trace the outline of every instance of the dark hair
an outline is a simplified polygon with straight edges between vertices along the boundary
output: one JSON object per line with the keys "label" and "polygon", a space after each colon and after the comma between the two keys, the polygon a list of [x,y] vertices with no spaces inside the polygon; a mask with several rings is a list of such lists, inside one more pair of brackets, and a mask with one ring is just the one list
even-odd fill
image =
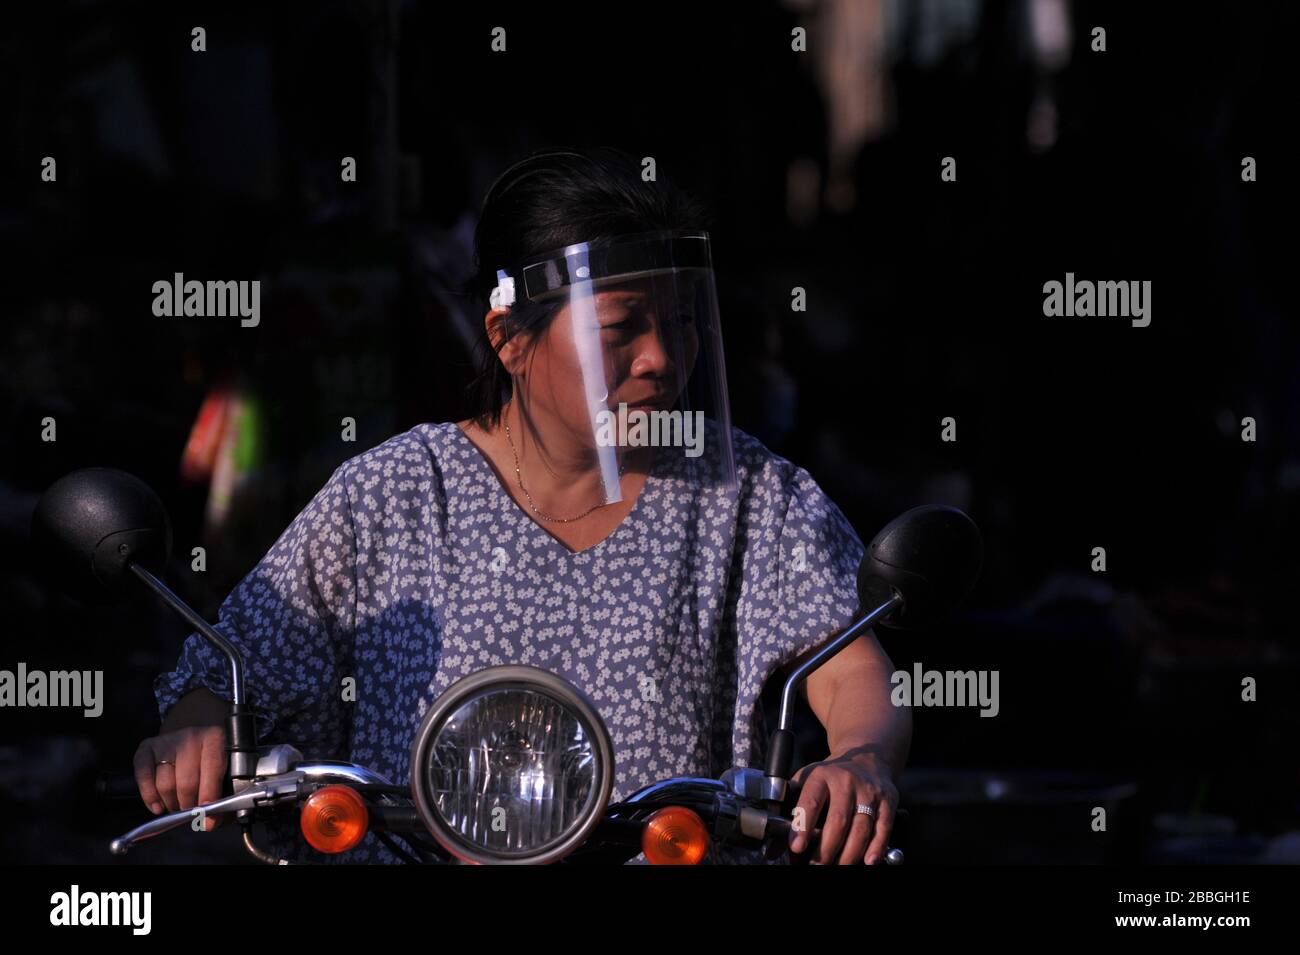
{"label": "dark hair", "polygon": [[[708,228],[706,208],[659,174],[653,182],[643,181],[640,161],[619,150],[604,147],[542,151],[515,163],[497,178],[486,194],[475,233],[475,274],[467,286],[485,314],[490,308],[489,295],[497,283],[496,269],[511,269],[523,260],[577,243],[648,231]],[[478,424],[483,427],[499,422],[503,404],[510,391],[510,378],[484,328],[477,343],[477,375],[470,388],[475,392]],[[561,304],[533,305],[522,303],[512,308],[507,323],[507,335],[540,333],[550,324]]]}

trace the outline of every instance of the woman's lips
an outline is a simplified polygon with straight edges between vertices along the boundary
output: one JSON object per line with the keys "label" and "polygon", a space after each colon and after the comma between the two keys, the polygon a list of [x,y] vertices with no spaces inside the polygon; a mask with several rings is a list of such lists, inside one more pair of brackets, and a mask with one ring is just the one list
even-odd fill
{"label": "woman's lips", "polygon": [[661,409],[667,406],[669,402],[665,396],[654,396],[633,400],[629,400],[624,402],[630,410],[639,409]]}

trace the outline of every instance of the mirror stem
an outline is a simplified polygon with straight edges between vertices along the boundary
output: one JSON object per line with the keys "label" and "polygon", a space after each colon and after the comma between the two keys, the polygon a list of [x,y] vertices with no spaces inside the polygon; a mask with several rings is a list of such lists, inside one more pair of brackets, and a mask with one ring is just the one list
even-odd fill
{"label": "mirror stem", "polygon": [[866,629],[901,605],[903,601],[901,596],[894,594],[889,600],[856,621],[796,669],[787,679],[782,692],[778,726],[780,730],[788,729],[796,691],[808,677],[857,638]]}
{"label": "mirror stem", "polygon": [[129,566],[130,570],[169,605],[180,614],[206,638],[220,649],[229,660],[232,692],[232,702],[237,705],[244,703],[243,662],[242,655],[221,633],[204,620],[159,579],[138,563],[132,562]]}
{"label": "mirror stem", "polygon": [[769,744],[767,766],[764,783],[764,798],[777,802],[784,799],[787,782],[792,768],[794,735],[789,726],[793,710],[795,694],[808,677],[856,639],[867,629],[902,605],[904,599],[895,591],[888,600],[856,621],[797,668],[787,679],[782,692],[778,727],[773,733]]}
{"label": "mirror stem", "polygon": [[[245,700],[243,679],[244,665],[242,654],[227,638],[201,617],[153,574],[134,561],[129,564],[129,570],[183,617],[209,641],[224,653],[229,662],[232,693],[232,705],[227,727],[230,754],[229,769],[235,792],[240,791],[247,782],[255,778],[258,756],[255,711]],[[240,817],[248,815],[241,810]]]}

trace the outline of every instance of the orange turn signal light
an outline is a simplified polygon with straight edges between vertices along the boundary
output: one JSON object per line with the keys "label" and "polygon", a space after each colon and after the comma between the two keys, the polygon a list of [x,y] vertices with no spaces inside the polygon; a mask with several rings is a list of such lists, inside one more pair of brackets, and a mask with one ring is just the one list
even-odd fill
{"label": "orange turn signal light", "polygon": [[300,826],[304,837],[311,846],[322,853],[335,854],[345,852],[356,846],[368,832],[369,814],[365,801],[354,789],[343,785],[328,785],[314,792],[305,802],[300,812]]}
{"label": "orange turn signal light", "polygon": [[702,862],[710,843],[710,838],[707,828],[699,815],[686,807],[670,806],[656,811],[647,818],[642,834],[642,848],[648,862],[655,865],[694,865]]}

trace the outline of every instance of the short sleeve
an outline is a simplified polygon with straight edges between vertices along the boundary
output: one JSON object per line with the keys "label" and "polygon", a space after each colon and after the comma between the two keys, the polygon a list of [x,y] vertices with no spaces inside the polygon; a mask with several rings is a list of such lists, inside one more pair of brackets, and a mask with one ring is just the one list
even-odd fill
{"label": "short sleeve", "polygon": [[751,765],[761,758],[766,746],[755,711],[765,683],[776,669],[853,623],[858,611],[857,574],[865,547],[839,508],[827,497],[808,472],[776,457],[765,467],[755,490],[758,506],[753,509],[737,615],[737,692],[732,748],[739,765]]}
{"label": "short sleeve", "polygon": [[[246,696],[257,712],[259,740],[294,743],[306,755],[321,757],[336,755],[345,742],[343,680],[349,669],[355,619],[356,581],[356,543],[344,470],[342,465],[222,604],[215,627],[244,654]],[[164,717],[179,698],[201,685],[230,700],[228,660],[196,632],[185,640],[176,668],[157,677],[154,688],[160,714]]]}

